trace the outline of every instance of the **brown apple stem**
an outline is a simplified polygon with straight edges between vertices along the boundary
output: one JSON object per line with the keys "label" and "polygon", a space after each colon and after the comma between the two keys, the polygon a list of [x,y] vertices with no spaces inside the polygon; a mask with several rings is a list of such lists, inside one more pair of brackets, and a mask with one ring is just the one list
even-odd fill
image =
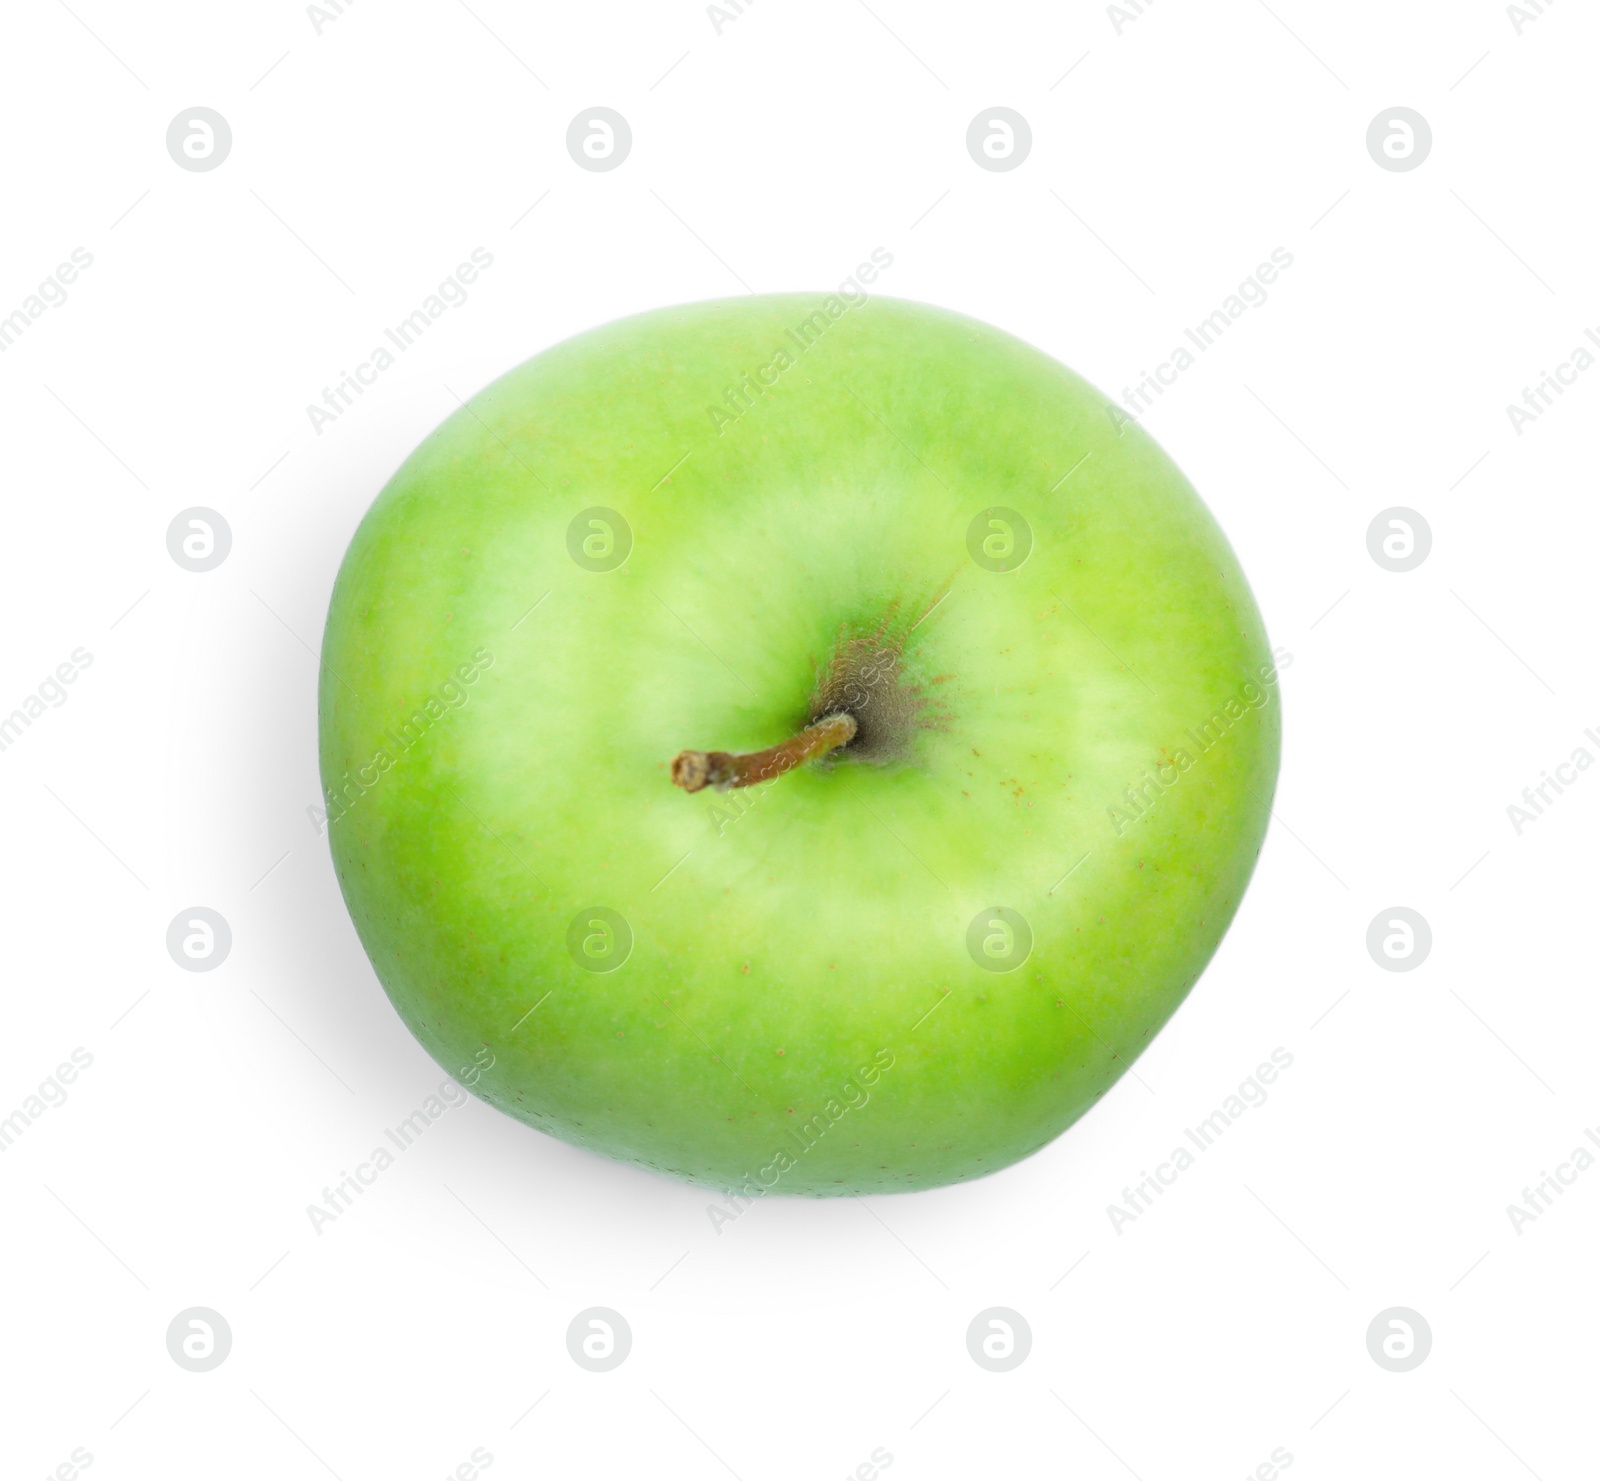
{"label": "brown apple stem", "polygon": [[720,791],[747,786],[773,779],[796,767],[849,743],[857,734],[857,720],[849,713],[836,713],[816,721],[785,742],[757,752],[738,754],[684,750],[671,762],[671,781],[691,794],[711,785]]}

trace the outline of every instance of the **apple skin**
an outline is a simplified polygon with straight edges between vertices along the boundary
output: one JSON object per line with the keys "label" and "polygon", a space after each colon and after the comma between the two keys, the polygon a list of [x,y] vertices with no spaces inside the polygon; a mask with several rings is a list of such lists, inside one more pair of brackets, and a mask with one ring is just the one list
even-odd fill
{"label": "apple skin", "polygon": [[[495,1107],[571,1144],[725,1190],[823,1195],[922,1189],[992,1173],[1048,1144],[1116,1083],[1194,985],[1238,907],[1266,830],[1280,752],[1280,688],[1260,616],[1227,540],[1178,468],[1098,391],[1043,353],[981,322],[906,301],[778,294],[665,309],[609,324],[554,347],[497,380],[438,428],[399,469],[356,530],[331,597],[320,691],[320,752],[334,866],[359,936],[397,1011],[431,1056]],[[890,612],[921,619],[904,646],[904,673],[939,704],[939,728],[913,730],[898,764],[812,763],[758,789],[687,794],[669,783],[668,764],[681,748],[756,750],[792,735],[843,625],[857,632]],[[991,505],[1021,511],[1034,542],[1020,569],[988,571],[969,556],[968,527]],[[569,524],[594,505],[621,512],[633,542],[619,569],[587,570],[569,554]],[[991,908],[1017,911],[1032,934],[1031,954],[1011,971],[986,970],[968,935],[1006,945]],[[782,346],[793,360],[735,421],[725,389],[777,361]],[[821,329],[803,351],[784,333],[820,311]],[[592,906],[619,913],[632,940],[601,924]]]}

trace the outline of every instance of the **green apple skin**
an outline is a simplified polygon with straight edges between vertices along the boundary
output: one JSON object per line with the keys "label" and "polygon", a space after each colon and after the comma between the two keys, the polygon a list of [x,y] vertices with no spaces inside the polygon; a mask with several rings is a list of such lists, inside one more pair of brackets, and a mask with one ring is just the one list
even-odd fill
{"label": "green apple skin", "polygon": [[[580,1147],[725,1190],[820,1195],[925,1189],[992,1173],[1043,1147],[1086,1112],[1130,1066],[1197,981],[1241,901],[1268,823],[1280,749],[1280,688],[1261,618],[1231,548],[1188,482],[1150,438],[1080,377],[1009,334],[949,312],[891,299],[772,295],[663,309],[604,326],[554,347],[497,380],[438,428],[396,473],[355,532],[331,597],[320,691],[320,755],[336,874],[363,945],[402,1019],[439,1064],[507,1114]],[[791,736],[839,633],[873,626],[892,612],[908,627],[903,673],[941,708],[894,765],[812,763],[757,789],[689,794],[671,785],[667,766],[680,749],[755,751]],[[1020,568],[986,570],[969,555],[968,528],[991,505],[1021,512],[1033,543]],[[633,542],[621,567],[595,572],[568,553],[574,517],[597,505],[623,515]],[[1033,938],[1026,960],[1001,972],[1009,942],[997,906],[1019,914]]]}

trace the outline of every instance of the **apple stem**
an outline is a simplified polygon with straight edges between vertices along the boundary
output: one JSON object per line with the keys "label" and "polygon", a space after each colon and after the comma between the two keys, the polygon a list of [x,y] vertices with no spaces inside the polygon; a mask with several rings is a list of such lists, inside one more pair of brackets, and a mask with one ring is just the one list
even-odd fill
{"label": "apple stem", "polygon": [[857,721],[852,714],[841,712],[819,719],[785,742],[757,752],[738,754],[684,750],[671,763],[671,782],[692,794],[710,785],[721,791],[757,784],[777,777],[794,768],[849,743],[857,735]]}

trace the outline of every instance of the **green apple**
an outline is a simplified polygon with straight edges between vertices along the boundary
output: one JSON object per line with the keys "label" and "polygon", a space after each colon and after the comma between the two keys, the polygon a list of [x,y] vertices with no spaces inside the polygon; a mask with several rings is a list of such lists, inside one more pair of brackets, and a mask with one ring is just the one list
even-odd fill
{"label": "green apple", "polygon": [[854,292],[699,303],[615,322],[552,348],[493,383],[434,432],[394,475],[355,533],[332,594],[320,688],[320,748],[333,860],[356,929],[395,1008],[436,1060],[497,1108],[573,1145],[725,1189],[819,1195],[919,1189],[990,1174],[1048,1144],[1116,1083],[1194,985],[1238,907],[1267,827],[1280,750],[1279,678],[1256,605],[1227,541],[1182,474],[1141,429],[1074,373],[1010,335],[950,312]]}

